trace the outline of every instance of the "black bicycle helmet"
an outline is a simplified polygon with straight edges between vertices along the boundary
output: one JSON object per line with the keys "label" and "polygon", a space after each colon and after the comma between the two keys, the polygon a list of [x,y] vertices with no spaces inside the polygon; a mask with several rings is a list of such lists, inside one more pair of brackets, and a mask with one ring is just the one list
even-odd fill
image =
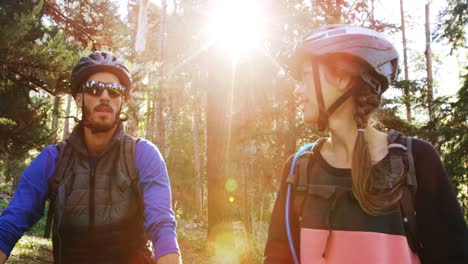
{"label": "black bicycle helmet", "polygon": [[119,59],[110,52],[106,51],[96,51],[88,56],[81,58],[74,68],[71,75],[71,93],[74,97],[79,91],[80,87],[87,79],[91,75],[97,72],[109,72],[115,74],[119,79],[122,85],[126,87],[125,95],[126,93],[126,96],[131,88],[132,82],[131,76],[129,71],[122,60]]}

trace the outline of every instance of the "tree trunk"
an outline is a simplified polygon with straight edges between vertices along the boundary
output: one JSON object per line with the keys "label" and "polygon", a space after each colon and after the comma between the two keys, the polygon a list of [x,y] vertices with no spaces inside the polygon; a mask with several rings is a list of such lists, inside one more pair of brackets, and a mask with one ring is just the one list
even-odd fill
{"label": "tree trunk", "polygon": [[51,127],[52,131],[52,141],[55,142],[57,141],[58,123],[59,116],[60,110],[60,103],[61,99],[60,95],[57,94],[54,98],[54,105],[52,113],[52,123]]}
{"label": "tree trunk", "polygon": [[225,209],[227,202],[227,196],[224,187],[226,176],[227,150],[229,119],[227,108],[229,104],[228,96],[230,88],[225,86],[230,85],[230,69],[226,69],[223,65],[232,65],[227,59],[221,59],[224,54],[217,55],[213,53],[209,69],[211,69],[207,94],[207,114],[206,118],[207,134],[207,170],[208,192],[208,238],[213,239],[219,229],[224,230],[224,222],[226,219]]}
{"label": "tree trunk", "polygon": [[70,115],[72,99],[72,97],[73,96],[69,95],[67,97],[67,103],[65,115],[66,117],[64,121],[64,128],[62,138],[64,141],[69,135],[69,121],[70,119],[68,118]]}
{"label": "tree trunk", "polygon": [[[128,98],[126,103],[127,105],[128,112],[126,114],[128,118],[128,119],[125,123],[125,132],[135,137],[139,137],[140,135],[139,131],[138,130],[138,125],[140,121],[140,106],[143,101],[139,98],[131,97],[132,98]],[[141,85],[141,83],[138,84],[134,83],[133,86],[134,87],[138,85]]]}
{"label": "tree trunk", "polygon": [[167,155],[166,150],[166,127],[170,125],[166,122],[170,119],[165,117],[162,113],[168,109],[166,104],[170,104],[169,99],[165,90],[164,67],[164,50],[166,19],[166,14],[167,4],[165,0],[161,0],[161,8],[159,29],[158,58],[159,65],[158,72],[158,88],[157,90],[159,94],[158,99],[156,99],[157,109],[157,113],[158,117],[156,121],[157,123],[157,142],[163,155]]}
{"label": "tree trunk", "polygon": [[243,203],[244,211],[244,217],[243,215],[244,221],[244,225],[248,234],[252,234],[252,227],[251,222],[252,222],[250,206],[250,199],[248,190],[249,184],[249,179],[248,181],[251,172],[250,169],[250,165],[248,161],[241,164],[241,169],[243,176],[243,195],[244,205]]}
{"label": "tree trunk", "polygon": [[147,32],[148,27],[147,22],[147,13],[149,5],[148,6],[149,2],[148,0],[142,0],[137,4],[139,5],[138,10],[137,26],[137,30],[135,44],[135,50],[138,54],[139,53],[143,52],[146,46]]}
{"label": "tree trunk", "polygon": [[[202,102],[202,106],[203,111],[201,111],[202,117],[205,122],[202,122],[203,146],[202,157],[201,180],[201,184],[202,206],[202,210],[207,207],[207,199],[208,201],[207,194],[207,152],[208,139],[207,126],[207,113],[208,109],[207,104],[207,95],[206,84],[203,87],[203,93],[201,94]],[[204,220],[207,219],[207,215],[204,214],[204,211],[202,211]],[[207,83],[207,78],[203,80]],[[206,202],[204,201],[206,197]]]}
{"label": "tree trunk", "polygon": [[153,132],[154,130],[154,121],[155,109],[153,108],[154,94],[154,87],[152,86],[153,82],[153,73],[149,72],[148,76],[149,80],[149,84],[147,87],[147,105],[146,126],[146,138],[151,141],[154,142]]}
{"label": "tree trunk", "polygon": [[197,219],[201,220],[203,218],[202,209],[202,185],[200,169],[200,145],[199,140],[200,136],[199,129],[199,124],[201,119],[200,115],[199,101],[200,103],[198,89],[201,87],[195,83],[194,87],[191,88],[194,92],[193,109],[193,133],[194,155],[194,160],[195,182],[195,197],[196,211]]}
{"label": "tree trunk", "polygon": [[426,58],[427,74],[427,104],[429,115],[430,121],[434,121],[433,100],[433,87],[432,64],[432,58],[431,43],[430,20],[429,12],[430,10],[430,3],[428,2],[425,6],[425,17],[426,21],[425,25],[426,41],[426,47],[425,54]]}
{"label": "tree trunk", "polygon": [[407,49],[405,21],[404,9],[403,0],[400,0],[400,7],[401,23],[402,37],[403,49],[404,67],[405,81],[407,81],[404,86],[404,103],[406,108],[406,112],[407,120],[410,124],[412,121],[410,97],[410,95],[409,86],[407,82],[409,81],[408,65],[407,54]]}

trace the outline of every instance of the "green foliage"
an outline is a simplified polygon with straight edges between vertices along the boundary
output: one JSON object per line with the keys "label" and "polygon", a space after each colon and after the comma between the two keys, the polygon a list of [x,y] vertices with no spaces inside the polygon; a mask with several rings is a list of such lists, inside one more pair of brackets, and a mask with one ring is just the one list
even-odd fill
{"label": "green foliage", "polygon": [[418,132],[421,137],[434,142],[441,155],[448,174],[451,178],[452,183],[464,208],[466,220],[468,217],[468,195],[466,187],[468,184],[467,167],[468,161],[468,137],[466,131],[468,124],[467,118],[468,114],[468,74],[464,74],[464,85],[458,90],[456,101],[451,101],[446,97],[437,98],[436,103],[437,106],[435,119],[424,126]]}
{"label": "green foliage", "polygon": [[[0,60],[5,73],[0,78],[0,82],[1,90],[7,89],[3,86],[11,87],[14,84],[20,85],[22,89],[32,90],[37,91],[41,89],[49,93],[54,94],[58,91],[63,91],[63,83],[70,66],[70,58],[73,58],[73,51],[69,46],[65,44],[64,35],[43,23],[43,4],[34,4],[35,1],[25,1],[21,3],[11,1],[7,3],[2,2],[1,9],[4,13],[0,17],[1,24],[0,31],[2,38],[0,42],[0,51],[3,55]],[[14,13],[13,19],[7,14]]]}
{"label": "green foliage", "polygon": [[412,135],[416,129],[414,125],[411,124],[406,120],[400,118],[398,112],[398,105],[393,107],[387,107],[377,110],[375,114],[375,119],[376,123],[374,126],[378,129],[384,131],[388,131],[391,129],[397,130],[403,133],[408,135]]}
{"label": "green foliage", "polygon": [[[12,195],[11,190],[11,186],[4,181],[3,177],[0,176],[0,193],[5,194]],[[2,209],[5,207],[1,207],[0,205],[0,209]]]}
{"label": "green foliage", "polygon": [[49,142],[50,133],[47,125],[48,119],[47,111],[50,106],[50,102],[44,91],[53,94],[62,88],[64,73],[67,69],[69,64],[63,60],[70,56],[70,52],[64,42],[63,36],[58,32],[51,31],[43,24],[42,7],[42,2],[30,1],[4,1],[0,6],[0,33],[2,37],[0,41],[0,65],[3,70],[0,76],[0,147],[0,161],[2,172],[8,182],[13,176],[18,176],[24,167],[23,162],[31,149],[40,149]]}
{"label": "green foliage", "polygon": [[46,210],[45,209],[44,215],[29,231],[25,233],[27,235],[41,237],[43,237],[46,224],[48,209],[48,201],[45,206]]}
{"label": "green foliage", "polygon": [[50,136],[47,126],[47,101],[42,98],[36,97],[29,97],[26,90],[15,87],[6,92],[1,92],[0,95],[4,101],[0,106],[0,116],[4,116],[7,119],[11,120],[14,125],[4,126],[0,126],[0,155],[2,167],[5,169],[6,180],[9,181],[11,177],[19,175],[22,168],[22,161],[27,157],[27,153],[32,149],[41,149],[48,141]]}
{"label": "green foliage", "polygon": [[52,243],[50,239],[41,238],[35,236],[25,235],[19,240],[11,254],[9,258],[7,263],[12,264],[35,263],[44,262],[49,263],[53,263],[52,252]]}
{"label": "green foliage", "polygon": [[8,118],[0,117],[0,126],[4,127],[9,128],[16,126],[18,124],[15,121]]}
{"label": "green foliage", "polygon": [[4,199],[0,199],[0,210],[3,211],[3,209],[7,207],[8,203],[9,202],[2,200]]}
{"label": "green foliage", "polygon": [[62,2],[30,0],[26,1],[2,1],[0,8],[0,64],[2,71],[0,78],[0,156],[1,172],[9,182],[13,176],[18,176],[24,167],[24,161],[28,156],[28,152],[33,149],[39,150],[54,141],[53,135],[49,125],[53,100],[55,95],[66,93],[69,85],[68,81],[71,68],[81,54],[80,49],[89,54],[87,47],[117,50],[127,45],[127,28],[119,19],[115,3],[107,1],[96,1],[92,3],[80,1],[68,1]]}
{"label": "green foliage", "polygon": [[117,15],[118,11],[116,3],[113,1],[102,0],[88,1],[81,1],[74,0],[62,2],[52,1],[44,1],[43,13],[53,21],[55,26],[63,32],[67,39],[80,47],[80,49],[105,50],[117,51],[129,46],[129,28]]}
{"label": "green foliage", "polygon": [[438,18],[439,23],[437,24],[434,36],[436,40],[440,41],[444,39],[448,40],[451,45],[451,51],[460,47],[466,47],[466,36],[468,21],[468,2],[465,0],[449,0],[446,7],[439,13]]}

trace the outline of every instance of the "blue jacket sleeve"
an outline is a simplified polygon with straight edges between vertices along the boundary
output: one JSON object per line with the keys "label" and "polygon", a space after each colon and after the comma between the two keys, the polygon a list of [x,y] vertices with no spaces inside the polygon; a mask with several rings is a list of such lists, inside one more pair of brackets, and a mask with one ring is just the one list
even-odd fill
{"label": "blue jacket sleeve", "polygon": [[27,231],[44,215],[44,208],[46,197],[48,190],[48,179],[54,174],[56,161],[58,157],[58,151],[54,145],[50,145],[43,150],[31,163],[24,171],[20,182],[11,202],[3,211],[0,217],[0,248],[8,257],[16,243],[23,235]]}
{"label": "blue jacket sleeve", "polygon": [[155,145],[150,142],[145,140],[140,140],[136,146],[136,164],[139,174],[139,179],[138,188],[143,199],[144,207],[145,226],[151,238],[155,252],[156,259],[170,253],[180,253],[179,247],[177,242],[176,223],[174,213],[171,207],[171,192],[169,179],[165,163],[161,154]]}

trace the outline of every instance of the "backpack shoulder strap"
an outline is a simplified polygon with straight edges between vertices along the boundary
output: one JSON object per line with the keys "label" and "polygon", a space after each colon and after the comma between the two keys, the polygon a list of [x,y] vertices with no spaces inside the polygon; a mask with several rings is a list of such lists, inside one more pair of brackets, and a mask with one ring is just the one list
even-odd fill
{"label": "backpack shoulder strap", "polygon": [[409,175],[408,182],[412,188],[413,195],[415,196],[417,189],[417,180],[416,176],[414,160],[412,152],[412,138],[410,137],[406,137],[406,141],[407,151],[406,150],[408,160],[409,170]]}
{"label": "backpack shoulder strap", "polygon": [[309,182],[308,173],[308,168],[312,165],[315,160],[316,155],[315,154],[321,147],[326,140],[326,138],[319,138],[315,143],[310,149],[307,149],[301,153],[297,160],[297,164],[293,164],[290,166],[295,166],[294,170],[294,174],[295,182],[293,182],[294,190],[294,197],[293,201],[294,205],[294,212],[297,217],[301,217],[303,207],[307,194]]}
{"label": "backpack shoulder strap", "polygon": [[60,182],[61,182],[63,177],[69,166],[71,158],[72,152],[72,148],[68,146],[67,140],[63,140],[56,145],[59,155],[56,165],[55,171],[53,176],[49,179],[48,184],[48,192],[47,199],[49,200],[49,204],[44,235],[45,238],[49,238],[52,225],[52,221],[54,216],[55,210],[55,202],[56,196]]}
{"label": "backpack shoulder strap", "polygon": [[417,188],[417,180],[415,170],[414,159],[412,153],[412,138],[404,135],[397,131],[391,130],[388,137],[388,146],[389,150],[392,148],[400,148],[404,150],[407,163],[406,181],[402,189],[402,196],[400,200],[400,207],[402,214],[404,224],[407,235],[406,235],[410,248],[417,254],[422,247],[422,245],[417,235],[416,211],[415,208],[415,199]]}
{"label": "backpack shoulder strap", "polygon": [[139,181],[139,174],[138,170],[136,166],[136,161],[135,157],[136,145],[140,140],[139,138],[135,138],[127,134],[126,133],[122,141],[121,150],[121,161],[123,162],[123,166],[125,170],[127,175],[131,181],[132,188],[135,190],[136,194],[140,194],[138,190],[137,185]]}
{"label": "backpack shoulder strap", "polygon": [[408,170],[406,176],[406,184],[411,188],[411,192],[415,195],[417,190],[417,182],[415,170],[414,160],[412,152],[412,138],[408,136],[404,135],[400,131],[391,130],[388,136],[388,148],[390,149],[395,148],[399,148],[403,150],[408,164]]}

